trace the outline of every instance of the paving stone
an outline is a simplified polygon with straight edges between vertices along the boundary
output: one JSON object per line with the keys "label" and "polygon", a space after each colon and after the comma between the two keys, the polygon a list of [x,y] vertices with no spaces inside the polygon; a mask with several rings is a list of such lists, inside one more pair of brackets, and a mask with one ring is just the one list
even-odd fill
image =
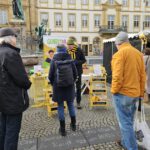
{"label": "paving stone", "polygon": [[[112,102],[110,98],[110,106],[106,109],[102,107],[96,107],[91,109],[90,111],[88,96],[84,94],[82,101],[83,110],[76,110],[77,116],[77,134],[80,133],[82,134],[80,135],[85,137],[88,143],[87,145],[82,145],[79,147],[70,147],[70,149],[68,150],[92,150],[90,149],[97,150],[120,150],[119,146],[115,143],[116,139],[112,140],[102,139],[96,140],[96,142],[88,142],[87,137],[91,139],[90,135],[86,134],[86,132],[95,129],[99,129],[107,127],[118,126],[118,125],[114,109],[112,105]],[[38,138],[39,139],[39,143],[40,145],[40,140],[45,139],[45,137],[58,137],[59,123],[57,114],[54,115],[50,117],[47,116],[47,109],[43,107],[44,108],[30,108],[24,113],[23,117],[22,126],[20,134],[20,139],[19,150],[36,150],[37,149],[31,149],[32,147],[34,148],[34,140]],[[70,118],[68,112],[65,114],[66,122],[66,126],[68,135],[72,136],[72,132],[70,129]],[[145,105],[146,119],[147,120],[149,125],[150,125],[150,114],[149,116],[150,109],[150,105]],[[33,139],[33,143],[27,144],[29,143],[25,141],[29,139]],[[21,146],[25,148],[21,149]],[[30,147],[27,149],[26,146]],[[111,98],[111,95],[108,96]],[[63,150],[67,150],[65,149],[60,149]],[[77,143],[75,146],[78,145]],[[54,149],[49,149],[52,150]]]}

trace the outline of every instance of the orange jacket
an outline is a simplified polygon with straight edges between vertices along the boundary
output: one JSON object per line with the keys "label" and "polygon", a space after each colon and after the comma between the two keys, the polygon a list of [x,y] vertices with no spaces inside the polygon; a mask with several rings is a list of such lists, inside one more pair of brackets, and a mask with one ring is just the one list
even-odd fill
{"label": "orange jacket", "polygon": [[119,46],[119,49],[117,53],[115,53],[112,59],[112,82],[111,91],[113,94],[118,93],[131,97],[143,97],[144,95],[145,85],[145,81],[146,77],[145,68],[144,64],[143,57],[142,53],[140,52],[128,43],[123,43],[123,44]]}

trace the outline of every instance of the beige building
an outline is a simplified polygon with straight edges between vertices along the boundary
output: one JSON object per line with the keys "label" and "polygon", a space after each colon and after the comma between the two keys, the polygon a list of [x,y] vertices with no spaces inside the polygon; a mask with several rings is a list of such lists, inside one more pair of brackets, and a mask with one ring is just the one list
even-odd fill
{"label": "beige building", "polygon": [[[48,26],[51,30],[51,36],[60,36],[71,37],[75,38],[84,51],[85,55],[97,55],[102,48],[102,39],[109,38],[116,35],[119,31],[124,30],[130,33],[136,33],[143,29],[148,29],[150,26],[150,0],[148,0],[145,2],[142,0],[38,0],[37,7],[38,5],[38,24],[40,24],[44,19],[48,19]],[[144,23],[144,28],[143,25],[143,21]]]}
{"label": "beige building", "polygon": [[[65,36],[66,38],[71,37],[75,38],[84,51],[85,55],[98,55],[102,49],[102,43],[103,39],[109,38],[115,36],[119,31],[124,30],[130,33],[136,33],[144,29],[150,29],[150,0],[23,0],[23,7],[25,15],[25,24],[16,24],[24,28],[26,33],[32,35],[36,32],[34,32],[35,27],[40,25],[43,20],[48,20],[48,27],[51,31],[51,36]],[[12,6],[11,1],[13,0],[0,0],[0,27],[7,26],[14,26],[12,10]]]}

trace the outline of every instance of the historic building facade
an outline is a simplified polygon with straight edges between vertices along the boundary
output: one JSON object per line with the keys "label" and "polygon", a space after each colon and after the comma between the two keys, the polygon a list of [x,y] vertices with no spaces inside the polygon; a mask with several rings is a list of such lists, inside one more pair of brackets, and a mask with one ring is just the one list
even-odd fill
{"label": "historic building facade", "polygon": [[36,0],[22,0],[23,5],[23,9],[24,13],[25,21],[20,21],[20,22],[16,20],[15,19],[13,15],[12,4],[12,0],[1,0],[0,3],[0,27],[5,27],[10,26],[8,27],[13,26],[17,27],[21,28],[20,27],[24,28],[26,33],[28,34],[32,34],[34,31],[34,29],[37,25],[37,15],[36,10],[37,12],[36,5]]}
{"label": "historic building facade", "polygon": [[[48,20],[47,26],[51,31],[51,36],[65,36],[66,38],[71,37],[75,39],[84,51],[85,55],[99,55],[100,51],[102,51],[102,43],[103,39],[109,38],[115,36],[119,31],[123,30],[129,33],[136,33],[144,29],[150,29],[150,0],[23,0],[23,8],[25,16],[25,23],[21,23],[16,25],[25,28],[25,32],[30,35],[34,35],[35,27],[39,26],[44,20]],[[12,7],[11,0],[2,0],[0,3],[0,27],[7,26],[15,26],[16,24],[13,19]]]}
{"label": "historic building facade", "polygon": [[102,39],[109,38],[116,35],[121,30],[127,31],[130,33],[136,33],[143,29],[148,29],[150,26],[150,1],[134,0],[38,0],[37,7],[38,5],[38,24],[40,24],[44,19],[48,19],[48,26],[51,30],[51,36],[60,36],[71,37],[75,38],[84,51],[85,55],[98,55],[102,48]]}

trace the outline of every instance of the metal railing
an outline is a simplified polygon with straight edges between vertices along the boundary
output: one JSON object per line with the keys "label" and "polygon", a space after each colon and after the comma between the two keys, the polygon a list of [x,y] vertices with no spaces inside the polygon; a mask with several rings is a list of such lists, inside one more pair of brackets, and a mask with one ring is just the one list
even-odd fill
{"label": "metal railing", "polygon": [[104,26],[100,26],[99,29],[99,33],[117,33],[121,31],[125,31],[126,33],[127,29],[127,26],[110,26],[106,25]]}

